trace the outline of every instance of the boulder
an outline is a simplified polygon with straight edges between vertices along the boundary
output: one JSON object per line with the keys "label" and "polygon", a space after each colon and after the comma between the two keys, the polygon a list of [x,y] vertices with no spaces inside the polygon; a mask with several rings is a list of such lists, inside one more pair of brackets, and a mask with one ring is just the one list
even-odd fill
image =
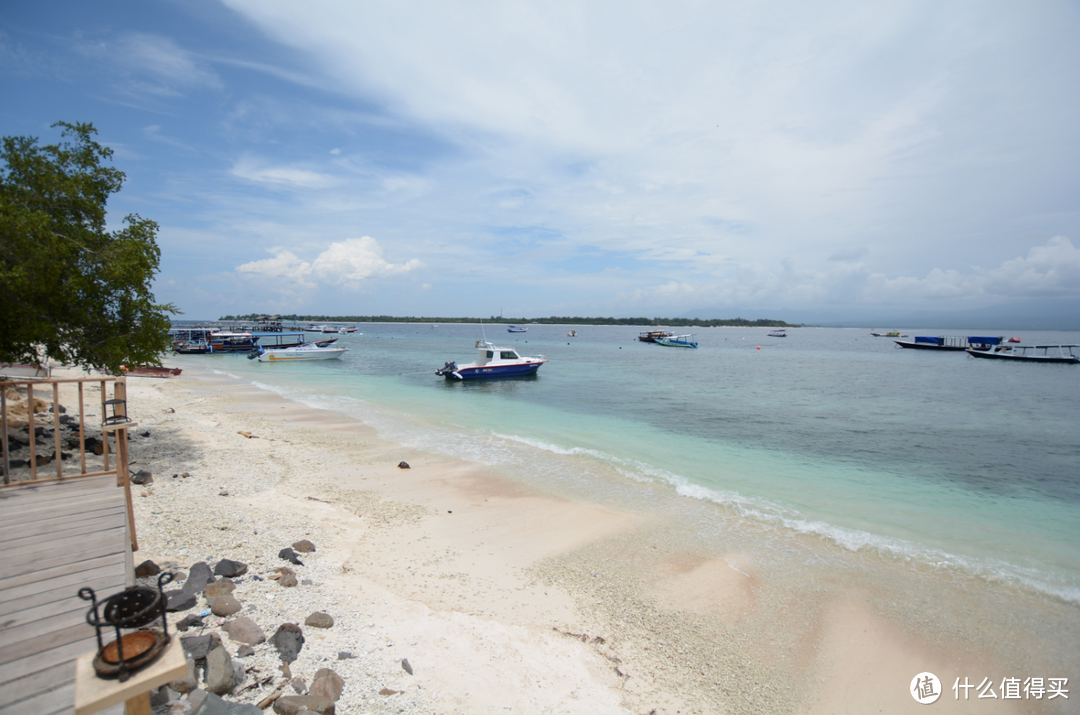
{"label": "boulder", "polygon": [[231,641],[251,645],[256,645],[266,641],[266,637],[262,629],[250,617],[241,617],[229,621],[222,625],[222,629],[227,633]]}
{"label": "boulder", "polygon": [[231,657],[223,646],[218,645],[209,651],[206,657],[205,686],[207,691],[214,694],[223,695],[232,691],[236,684],[236,676]]}
{"label": "boulder", "polygon": [[187,654],[198,663],[199,660],[205,659],[210,650],[220,645],[220,638],[214,633],[198,636],[181,636],[181,643],[182,647]]}
{"label": "boulder", "polygon": [[310,688],[308,694],[315,696],[325,697],[335,703],[339,700],[345,685],[344,680],[335,672],[328,668],[322,668],[317,672]]}
{"label": "boulder", "polygon": [[138,565],[135,570],[135,576],[138,578],[143,578],[157,575],[162,571],[156,563],[151,560],[146,560]]}
{"label": "boulder", "polygon": [[190,567],[187,579],[184,588],[192,593],[196,593],[200,592],[209,584],[215,581],[214,576],[208,564],[204,562],[198,562]]}
{"label": "boulder", "polygon": [[323,612],[314,612],[305,619],[305,625],[307,625],[318,628],[331,628],[334,624],[334,620],[330,615]]}
{"label": "boulder", "polygon": [[324,715],[335,715],[335,703],[326,698],[309,695],[280,696],[274,703],[273,710],[279,715],[297,715],[305,710]]}
{"label": "boulder", "polygon": [[301,628],[294,623],[285,623],[280,626],[269,641],[279,653],[281,660],[287,664],[295,661],[304,644],[305,639]]}
{"label": "boulder", "polygon": [[246,573],[248,568],[247,564],[240,562],[227,559],[222,559],[215,565],[213,574],[229,578],[237,577]]}
{"label": "boulder", "polygon": [[210,610],[216,615],[223,617],[229,616],[234,614],[241,610],[241,604],[233,595],[226,594],[214,600]]}
{"label": "boulder", "polygon": [[194,607],[197,602],[197,597],[185,589],[179,589],[164,592],[167,599],[166,610],[169,612],[175,612],[188,610]]}

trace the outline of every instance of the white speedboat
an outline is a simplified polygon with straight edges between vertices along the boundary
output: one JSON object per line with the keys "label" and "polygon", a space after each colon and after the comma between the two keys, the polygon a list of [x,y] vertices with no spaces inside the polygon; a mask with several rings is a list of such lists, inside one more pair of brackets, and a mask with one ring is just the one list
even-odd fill
{"label": "white speedboat", "polygon": [[476,347],[480,353],[477,360],[466,365],[458,366],[454,361],[448,361],[443,367],[434,372],[440,376],[461,380],[481,378],[514,377],[535,374],[541,365],[549,361],[542,356],[530,357],[520,356],[514,348],[498,347],[491,343],[483,340],[476,340]]}
{"label": "white speedboat", "polygon": [[312,343],[305,343],[297,346],[276,349],[270,348],[262,348],[256,353],[249,354],[249,359],[257,359],[261,362],[305,361],[339,359],[349,349],[345,347],[323,346]]}
{"label": "white speedboat", "polygon": [[656,344],[669,347],[698,348],[698,344],[693,333],[684,335],[673,335],[665,337],[657,337],[654,341]]}

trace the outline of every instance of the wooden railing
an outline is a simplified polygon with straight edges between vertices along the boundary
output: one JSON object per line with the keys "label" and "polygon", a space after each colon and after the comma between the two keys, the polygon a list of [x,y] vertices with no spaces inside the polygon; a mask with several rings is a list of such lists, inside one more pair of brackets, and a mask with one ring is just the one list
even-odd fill
{"label": "wooden railing", "polygon": [[[128,463],[127,430],[137,425],[128,419],[126,406],[126,377],[92,377],[86,378],[35,380],[16,380],[0,381],[0,452],[3,480],[0,488],[22,486],[50,481],[116,474],[117,486],[125,489],[131,543],[133,551],[138,549],[135,528]],[[27,429],[29,441],[29,478],[19,479],[11,465],[9,425],[12,420],[7,392],[12,387],[26,389]],[[78,471],[65,467],[63,458],[60,387],[68,384],[77,386],[78,420]],[[34,409],[35,392],[43,396],[51,392],[52,401],[53,453],[55,476],[49,468],[44,475],[37,465],[37,421]],[[100,399],[102,458],[100,468],[88,472],[86,404],[86,385],[98,384]],[[112,398],[108,398],[108,387],[111,383],[113,392]],[[110,450],[110,434],[115,442],[115,448]],[[69,403],[67,415],[73,414]]]}

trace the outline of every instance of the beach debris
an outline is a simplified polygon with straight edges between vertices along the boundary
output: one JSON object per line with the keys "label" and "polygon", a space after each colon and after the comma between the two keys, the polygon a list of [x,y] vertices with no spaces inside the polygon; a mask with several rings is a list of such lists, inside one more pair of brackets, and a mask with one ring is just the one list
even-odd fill
{"label": "beach debris", "polygon": [[231,641],[241,643],[250,646],[261,644],[267,640],[264,632],[258,624],[250,618],[245,616],[233,619],[223,624],[222,628],[228,635]]}
{"label": "beach debris", "polygon": [[344,689],[345,681],[334,671],[328,668],[321,668],[316,673],[309,691],[309,695],[327,698],[327,699],[334,703],[338,701]]}
{"label": "beach debris", "polygon": [[151,560],[145,560],[135,568],[135,576],[138,578],[148,577],[157,575],[162,571],[156,563]]}
{"label": "beach debris", "polygon": [[382,688],[379,692],[380,695],[389,696],[395,695],[402,691],[397,691],[392,689],[386,688]]}
{"label": "beach debris", "polygon": [[280,550],[278,557],[296,565],[303,565],[303,564],[298,557],[297,553],[290,547]]}
{"label": "beach debris", "polygon": [[292,549],[300,553],[311,553],[316,551],[316,546],[310,541],[306,539],[295,542],[292,545]]}
{"label": "beach debris", "polygon": [[401,664],[402,668],[410,675],[413,675],[413,670],[410,663],[409,663],[408,659],[402,659]]}
{"label": "beach debris", "polygon": [[280,626],[271,638],[270,642],[278,652],[282,661],[286,664],[295,661],[305,642],[302,630],[298,625],[291,623],[285,623]]}
{"label": "beach debris", "polygon": [[148,470],[140,470],[131,476],[131,483],[138,485],[147,485],[153,482],[152,472]]}
{"label": "beach debris", "polygon": [[409,464],[405,461],[402,461],[397,465],[399,469],[409,469],[411,468]]}
{"label": "beach debris", "polygon": [[215,565],[213,573],[220,576],[231,578],[241,576],[247,572],[248,567],[245,563],[228,559],[222,559]]}
{"label": "beach debris", "polygon": [[324,629],[332,627],[334,624],[334,618],[325,612],[314,612],[305,619],[305,625]]}

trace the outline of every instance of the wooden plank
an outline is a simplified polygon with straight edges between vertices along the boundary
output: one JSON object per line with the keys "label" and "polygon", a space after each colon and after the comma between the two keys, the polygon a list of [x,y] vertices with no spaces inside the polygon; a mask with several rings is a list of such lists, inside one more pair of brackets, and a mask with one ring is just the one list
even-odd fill
{"label": "wooden plank", "polygon": [[78,599],[74,599],[86,605],[86,609],[75,609],[61,612],[59,608],[50,617],[42,618],[20,625],[0,630],[0,650],[10,646],[17,646],[21,643],[29,643],[79,625],[85,625],[93,632],[92,626],[86,623],[85,615],[91,604]]}
{"label": "wooden plank", "polygon": [[155,662],[132,675],[130,679],[122,683],[116,680],[104,680],[97,677],[92,664],[94,653],[80,656],[76,662],[76,682],[75,709],[76,715],[91,715],[106,706],[123,702],[182,676],[188,671],[182,647],[179,638],[174,637],[164,652]]}
{"label": "wooden plank", "polygon": [[94,539],[110,543],[116,538],[116,530],[125,531],[125,525],[118,525],[109,529],[100,531],[92,535],[84,534],[77,534],[45,543],[37,542],[27,547],[27,554],[38,554],[84,546],[89,539]]}
{"label": "wooden plank", "polygon": [[0,666],[23,657],[51,649],[61,645],[86,639],[94,634],[94,629],[84,622],[42,636],[32,641],[16,643],[8,646],[0,647]]}
{"label": "wooden plank", "polygon": [[122,502],[109,500],[97,503],[85,505],[81,509],[74,505],[66,507],[58,512],[50,510],[47,517],[43,515],[38,518],[28,518],[17,520],[4,518],[4,526],[0,526],[0,546],[8,539],[18,535],[35,533],[46,534],[57,527],[72,523],[79,523],[107,516],[114,516],[119,514],[122,520],[125,516]]}
{"label": "wooden plank", "polygon": [[[25,509],[14,506],[5,508],[0,505],[0,512],[5,513],[5,526],[17,526],[34,522],[48,518],[68,517],[93,511],[123,506],[123,494],[118,492],[117,494],[106,494],[87,496],[81,500],[65,501],[54,504],[37,502],[25,505]],[[8,512],[12,513],[10,519],[6,518]]]}
{"label": "wooden plank", "polygon": [[[92,571],[76,573],[26,584],[0,591],[0,603],[30,597],[54,589],[66,587],[71,588],[76,591],[83,586],[85,582],[93,578],[92,574],[100,573],[101,577],[111,576],[119,571],[119,582],[123,584],[124,576],[121,566],[116,568],[103,570],[99,568]],[[123,528],[112,530],[115,538],[124,538],[125,534]]]}
{"label": "wooden plank", "polygon": [[0,685],[0,703],[26,699],[46,692],[68,683],[74,683],[75,675],[74,658],[61,663],[55,664],[19,679]]}
{"label": "wooden plank", "polygon": [[0,590],[5,590],[37,581],[42,581],[53,578],[81,572],[94,570],[102,566],[111,567],[118,563],[123,563],[124,559],[122,553],[103,554],[77,561],[8,578],[0,579]]}
{"label": "wooden plank", "polygon": [[13,704],[8,708],[0,709],[0,715],[72,715],[75,692],[75,684],[74,680],[54,689]]}
{"label": "wooden plank", "polygon": [[50,554],[61,554],[70,553],[70,549],[79,549],[80,552],[94,550],[98,550],[102,553],[115,553],[124,546],[116,544],[114,535],[106,533],[71,540],[66,544],[61,544],[54,542],[46,542],[34,545],[12,556],[8,560],[12,568],[35,563],[41,559],[50,558]]}
{"label": "wooden plank", "polygon": [[0,638],[2,638],[8,629],[24,626],[42,620],[68,614],[74,612],[81,613],[84,619],[91,608],[91,603],[78,598],[67,597],[45,603],[27,602],[24,609],[6,614],[0,619]]}
{"label": "wooden plank", "polygon": [[110,550],[103,548],[88,548],[84,550],[64,552],[55,556],[42,558],[15,565],[5,564],[5,571],[9,573],[11,577],[18,576],[35,571],[76,563],[103,556],[114,556],[117,552],[114,545]]}
{"label": "wooden plank", "polygon": [[[123,588],[123,579],[116,574],[103,574],[95,577],[81,584],[76,588],[65,586],[35,594],[34,599],[40,599],[42,603],[48,602],[53,603],[64,600],[65,598],[76,599],[78,590],[84,587],[91,588],[97,593],[106,597]],[[21,599],[13,599],[0,604],[0,622],[9,618],[11,614],[19,612],[25,608],[25,602]]]}
{"label": "wooden plank", "polygon": [[[97,647],[95,638],[92,634],[88,639],[74,641],[33,655],[28,656],[7,664],[0,671],[0,685],[6,685],[11,682],[19,680],[53,664],[72,663],[78,656],[88,652],[96,652]],[[0,702],[5,702],[5,698],[0,698]]]}
{"label": "wooden plank", "polygon": [[109,528],[118,523],[122,525],[126,523],[125,515],[122,511],[119,515],[113,514],[98,515],[92,518],[85,518],[74,517],[62,520],[58,523],[46,524],[37,524],[33,523],[22,525],[21,528],[1,539],[0,542],[6,550],[17,551],[26,546],[34,543],[49,542],[75,534],[92,534],[104,528]]}
{"label": "wooden plank", "polygon": [[13,496],[5,496],[0,493],[0,509],[15,516],[19,516],[22,509],[31,509],[42,512],[52,508],[59,508],[69,505],[78,503],[82,500],[99,500],[113,498],[117,498],[112,486],[95,486],[86,490],[77,485],[70,485],[60,482],[56,482],[53,489],[34,492],[27,491],[22,494]]}
{"label": "wooden plank", "polygon": [[42,479],[36,482],[20,481],[0,490],[0,503],[10,499],[31,498],[41,495],[56,497],[82,491],[86,492],[98,489],[105,491],[111,486],[110,474],[98,474],[76,475],[59,479],[54,478]]}

